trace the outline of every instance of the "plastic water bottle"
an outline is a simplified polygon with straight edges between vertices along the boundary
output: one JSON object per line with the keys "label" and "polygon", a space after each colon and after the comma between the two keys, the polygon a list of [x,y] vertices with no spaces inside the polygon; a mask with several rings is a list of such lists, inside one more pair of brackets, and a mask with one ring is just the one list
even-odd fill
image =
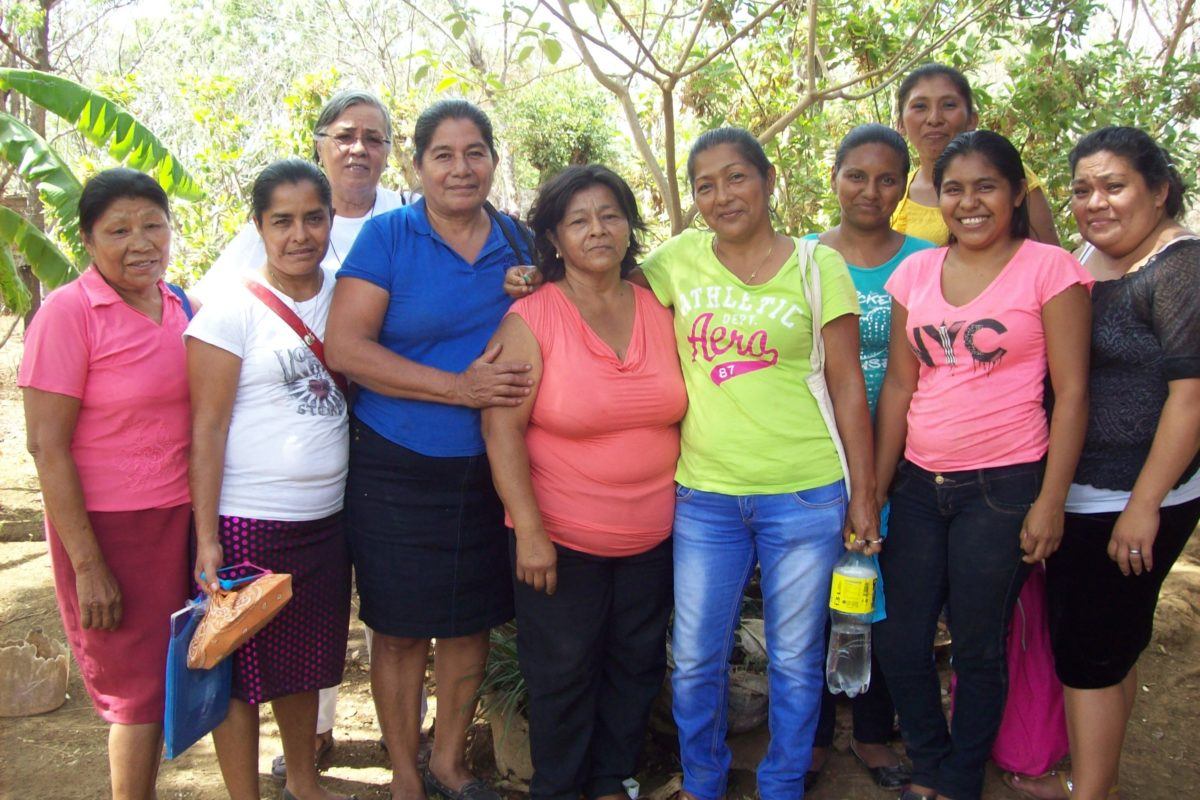
{"label": "plastic water bottle", "polygon": [[832,579],[830,601],[831,631],[826,662],[826,682],[831,693],[844,692],[850,698],[869,689],[871,677],[871,621],[874,611],[876,571],[870,558],[857,551],[846,551],[835,566]]}

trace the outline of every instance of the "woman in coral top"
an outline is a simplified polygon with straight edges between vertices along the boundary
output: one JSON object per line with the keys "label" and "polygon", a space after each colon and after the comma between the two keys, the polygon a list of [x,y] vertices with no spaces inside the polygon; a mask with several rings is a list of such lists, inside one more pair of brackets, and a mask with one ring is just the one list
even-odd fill
{"label": "woman in coral top", "polygon": [[652,702],[661,688],[665,667],[665,636],[672,605],[671,533],[675,499],[673,477],[679,453],[679,428],[688,403],[675,347],[671,315],[648,290],[624,280],[641,250],[637,236],[644,228],[632,191],[620,177],[602,166],[570,167],[542,188],[531,213],[538,264],[547,286],[514,304],[494,337],[506,358],[531,362],[534,384],[529,403],[483,410],[483,428],[496,488],[504,503],[512,537],[519,660],[529,691],[530,741],[534,772],[530,791],[533,798],[625,798],[622,781],[634,773]]}
{"label": "woman in coral top", "polygon": [[[1012,609],[1030,567],[1054,551],[1062,536],[1065,499],[1082,445],[1086,422],[1090,276],[1064,250],[1030,240],[1026,184],[1019,154],[1004,137],[986,130],[956,136],[939,158],[933,171],[942,215],[951,232],[951,245],[910,255],[885,285],[893,300],[889,362],[877,410],[877,486],[891,494],[890,534],[880,560],[888,597],[888,618],[873,627],[877,652],[893,694],[914,774],[905,800],[980,798],[985,765],[1004,710],[1006,678],[1005,641]],[[952,725],[946,725],[932,652],[938,614],[949,605],[957,690]],[[1047,374],[1054,392],[1054,409],[1048,419],[1042,400]]]}

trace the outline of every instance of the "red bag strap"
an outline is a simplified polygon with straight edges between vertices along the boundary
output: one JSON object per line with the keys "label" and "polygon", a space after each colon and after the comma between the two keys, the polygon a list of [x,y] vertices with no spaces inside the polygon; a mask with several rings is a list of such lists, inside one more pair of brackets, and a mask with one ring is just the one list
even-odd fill
{"label": "red bag strap", "polygon": [[285,304],[267,287],[251,278],[245,278],[245,287],[271,310],[295,332],[320,362],[345,397],[348,393],[348,383],[343,375],[329,368],[325,358],[323,344],[294,311]]}

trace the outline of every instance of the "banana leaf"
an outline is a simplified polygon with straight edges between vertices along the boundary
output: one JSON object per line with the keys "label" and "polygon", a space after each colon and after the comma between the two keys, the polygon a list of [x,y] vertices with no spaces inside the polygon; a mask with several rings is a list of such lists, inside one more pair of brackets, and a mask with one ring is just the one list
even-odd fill
{"label": "banana leaf", "polygon": [[73,124],[95,145],[105,148],[114,158],[153,176],[168,193],[186,200],[197,200],[203,196],[203,190],[153,133],[121,106],[104,96],[68,79],[34,70],[0,69],[0,90],[16,91],[49,111]]}
{"label": "banana leaf", "polygon": [[90,260],[79,235],[78,222],[78,207],[82,186],[72,171],[40,135],[13,116],[0,111],[0,157],[15,167],[24,180],[36,187],[43,201],[48,205],[57,221],[59,230],[70,246],[76,265],[83,268]]}
{"label": "banana leaf", "polygon": [[9,248],[0,246],[0,299],[9,310],[19,316],[23,315],[28,312],[31,306],[31,297],[18,272]]}
{"label": "banana leaf", "polygon": [[75,279],[81,273],[50,238],[18,214],[7,207],[0,206],[0,246],[11,246],[20,252],[29,264],[35,276],[49,288],[55,288]]}

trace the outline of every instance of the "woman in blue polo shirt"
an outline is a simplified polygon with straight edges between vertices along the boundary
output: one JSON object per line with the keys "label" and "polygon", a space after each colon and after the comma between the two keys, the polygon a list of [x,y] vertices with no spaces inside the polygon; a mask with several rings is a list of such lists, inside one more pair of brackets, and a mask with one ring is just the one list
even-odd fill
{"label": "woman in blue polo shirt", "polygon": [[[361,604],[360,617],[375,633],[371,678],[377,713],[393,765],[392,792],[400,795],[442,794],[451,800],[498,800],[498,795],[466,770],[464,755],[466,734],[487,655],[489,628],[513,618],[512,591],[502,507],[494,491],[479,422],[479,408],[520,404],[529,393],[529,364],[506,361],[498,346],[484,350],[511,302],[501,289],[506,268],[531,261],[524,231],[513,220],[497,216],[487,202],[497,160],[490,121],[479,109],[465,101],[439,101],[419,115],[414,132],[414,164],[420,176],[425,198],[367,222],[340,270],[327,326],[327,360],[361,387],[352,418],[345,521]],[[436,637],[437,735],[428,766],[418,771],[419,707],[429,644]]]}

